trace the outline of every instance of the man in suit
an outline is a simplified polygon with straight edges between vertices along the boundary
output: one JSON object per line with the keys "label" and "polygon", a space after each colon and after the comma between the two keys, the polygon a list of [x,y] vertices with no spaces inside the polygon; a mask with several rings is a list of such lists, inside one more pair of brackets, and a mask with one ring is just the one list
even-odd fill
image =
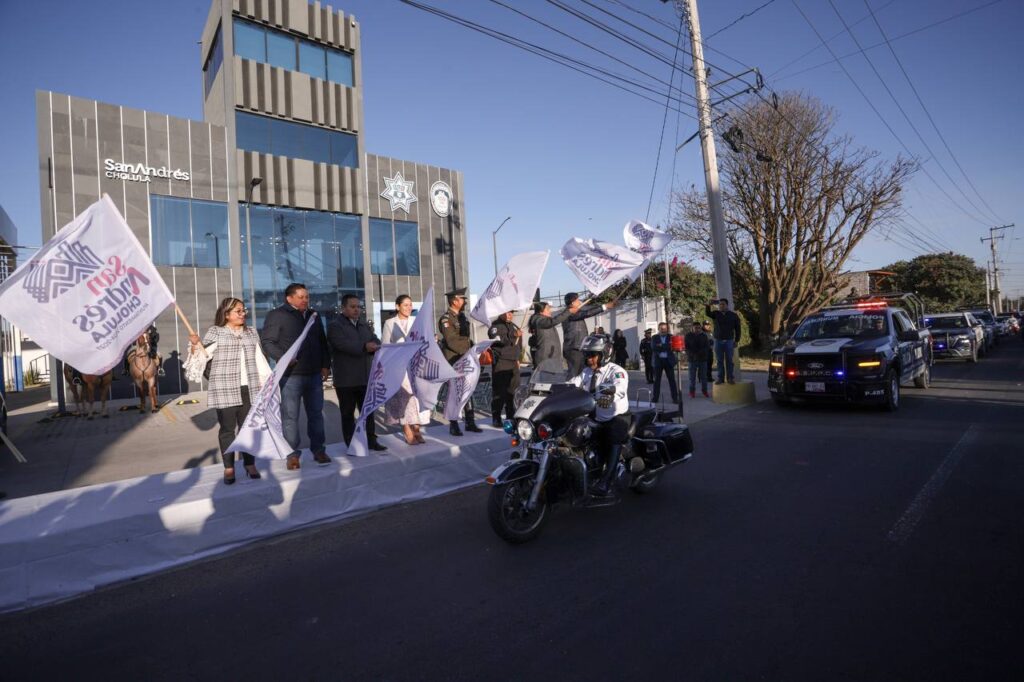
{"label": "man in suit", "polygon": [[556,327],[581,308],[581,303],[578,299],[553,317],[551,305],[545,302],[539,302],[534,305],[534,312],[528,324],[531,336],[530,341],[533,365],[535,369],[548,360],[555,359],[560,363],[562,356],[562,342],[558,335]]}
{"label": "man in suit", "polygon": [[651,339],[654,377],[653,402],[657,402],[660,396],[661,380],[663,371],[667,376],[673,403],[678,403],[678,391],[675,376],[676,358],[671,347],[671,337],[668,324],[663,322],[659,324],[658,334]]}
{"label": "man in suit", "polygon": [[[584,365],[584,356],[580,350],[581,342],[590,335],[585,319],[598,315],[603,311],[614,307],[614,302],[603,304],[576,305],[576,311],[570,314],[566,320],[562,322],[563,338],[563,354],[568,366],[567,376],[571,378],[580,374]],[[564,296],[565,306],[570,307],[579,302],[579,295],[571,291]]]}
{"label": "man in suit", "polygon": [[[453,365],[471,348],[473,344],[470,334],[470,324],[464,312],[466,288],[462,287],[446,293],[446,297],[449,307],[438,321],[438,327],[441,337],[440,347],[446,359]],[[464,417],[467,431],[474,432],[483,432],[475,423],[475,414],[473,410],[472,396],[464,409]],[[451,420],[449,426],[450,434],[454,436],[462,436],[463,432],[459,427],[458,420]]]}
{"label": "man in suit", "polygon": [[652,330],[648,328],[644,331],[644,336],[639,345],[640,354],[643,360],[646,381],[649,385],[653,383],[652,349]]}
{"label": "man in suit", "polygon": [[[362,407],[365,398],[373,356],[380,346],[380,340],[361,316],[363,308],[359,297],[353,294],[347,294],[342,297],[341,315],[327,326],[327,338],[332,353],[334,385],[340,408],[343,436],[346,446],[350,444],[356,425],[355,411]],[[387,448],[376,440],[374,415],[367,415],[365,422],[368,446],[373,451],[383,451]]]}
{"label": "man in suit", "polygon": [[[330,354],[322,323],[317,319],[281,380],[281,414],[284,437],[293,451],[287,458],[287,469],[300,469],[300,440],[298,423],[300,404],[304,405],[307,416],[307,431],[315,462],[323,467],[332,461],[326,453],[323,414],[323,382],[330,373]],[[284,355],[301,334],[310,316],[315,313],[309,308],[309,293],[304,284],[290,283],[285,291],[285,303],[267,314],[260,332],[261,343],[266,355],[276,362]]]}

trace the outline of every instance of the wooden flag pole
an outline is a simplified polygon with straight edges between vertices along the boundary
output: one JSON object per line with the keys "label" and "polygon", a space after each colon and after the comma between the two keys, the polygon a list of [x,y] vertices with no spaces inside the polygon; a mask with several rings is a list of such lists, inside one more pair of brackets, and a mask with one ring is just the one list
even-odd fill
{"label": "wooden flag pole", "polygon": [[190,336],[195,335],[196,333],[190,324],[185,315],[181,309],[175,301],[174,305],[178,315],[188,331]]}

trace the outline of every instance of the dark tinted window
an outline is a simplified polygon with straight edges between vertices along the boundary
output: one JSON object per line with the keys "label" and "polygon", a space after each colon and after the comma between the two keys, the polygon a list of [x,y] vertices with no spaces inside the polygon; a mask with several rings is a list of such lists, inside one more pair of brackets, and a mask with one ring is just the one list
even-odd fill
{"label": "dark tinted window", "polygon": [[230,267],[230,259],[228,249],[228,222],[227,205],[223,203],[198,200],[191,200],[194,263],[195,267],[204,267],[225,268]]}
{"label": "dark tinted window", "polygon": [[299,71],[321,79],[326,79],[326,70],[325,49],[317,44],[300,40],[299,43]]}
{"label": "dark tinted window", "polygon": [[266,53],[265,30],[261,27],[244,21],[234,20],[234,53],[242,58],[260,62],[266,62]]}
{"label": "dark tinted window", "polygon": [[228,234],[227,205],[223,203],[158,195],[151,195],[152,259],[156,265],[230,268]]}
{"label": "dark tinted window", "polygon": [[213,44],[206,64],[204,67],[204,88],[206,96],[208,96],[221,66],[223,59],[223,49],[220,28],[218,27],[213,39]]}
{"label": "dark tinted window", "polygon": [[387,219],[370,218],[369,223],[370,251],[371,274],[395,274],[393,233],[391,221]]}
{"label": "dark tinted window", "polygon": [[236,140],[238,148],[247,150],[352,167],[358,167],[358,159],[356,151],[356,136],[323,128],[274,119],[269,117],[240,112],[236,112]]}
{"label": "dark tinted window", "polygon": [[354,82],[353,73],[353,59],[349,54],[333,50],[326,50],[327,64],[327,80],[339,83],[352,87]]}
{"label": "dark tinted window", "polygon": [[235,54],[243,58],[294,71],[298,70],[316,78],[325,79],[352,87],[354,82],[353,69],[353,59],[351,55],[287,33],[236,17],[233,22],[235,39]]}
{"label": "dark tinted window", "polygon": [[295,39],[289,36],[281,34],[275,31],[266,31],[267,49],[267,56],[266,63],[281,68],[289,70],[296,70],[296,43]]}
{"label": "dark tinted window", "polygon": [[407,275],[416,276],[420,275],[418,229],[418,225],[412,222],[394,221],[395,241],[396,271],[397,275]]}

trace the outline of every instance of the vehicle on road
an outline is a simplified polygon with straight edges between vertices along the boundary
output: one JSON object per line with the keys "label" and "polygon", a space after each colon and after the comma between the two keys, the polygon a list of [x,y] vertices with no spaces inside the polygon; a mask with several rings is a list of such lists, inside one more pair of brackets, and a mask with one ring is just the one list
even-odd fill
{"label": "vehicle on road", "polygon": [[986,308],[975,307],[962,309],[963,312],[969,312],[984,325],[986,345],[986,351],[996,346],[998,342],[998,332],[996,320],[991,311]]}
{"label": "vehicle on road", "polygon": [[493,530],[503,539],[516,545],[537,538],[556,504],[574,507],[600,507],[617,503],[626,489],[639,493],[651,492],[667,469],[692,458],[693,444],[689,428],[684,424],[656,422],[657,409],[632,410],[629,431],[630,441],[623,447],[615,480],[615,495],[601,496],[594,494],[593,486],[601,479],[604,469],[603,459],[593,438],[593,414],[596,404],[592,394],[567,382],[564,369],[554,361],[546,361],[532,375],[513,419],[505,421],[505,429],[512,436],[514,449],[509,460],[497,468],[486,480],[491,486],[488,502],[488,518]]}
{"label": "vehicle on road", "polygon": [[1019,321],[1009,313],[1005,313],[996,315],[997,322],[1000,326],[1000,335],[1005,336],[1013,335],[1019,332]]}
{"label": "vehicle on road", "polygon": [[885,296],[857,297],[807,315],[784,345],[773,350],[769,364],[768,387],[773,399],[780,404],[813,401],[835,401],[857,403],[875,403],[892,412],[899,408],[901,385],[910,382],[921,389],[929,387],[933,358],[930,332],[925,328],[918,328],[913,319],[925,320],[923,305],[914,294],[890,294]]}
{"label": "vehicle on road", "polygon": [[983,325],[970,313],[964,312],[932,314],[925,318],[925,323],[931,334],[932,340],[932,348],[935,360],[946,359],[960,359],[969,362],[977,362],[985,347],[985,338]]}

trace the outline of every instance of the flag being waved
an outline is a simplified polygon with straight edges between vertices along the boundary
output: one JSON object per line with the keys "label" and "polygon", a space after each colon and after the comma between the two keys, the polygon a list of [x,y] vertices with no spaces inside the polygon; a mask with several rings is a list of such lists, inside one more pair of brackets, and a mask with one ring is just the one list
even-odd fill
{"label": "flag being waved", "polygon": [[534,251],[513,256],[498,273],[484,292],[471,312],[470,316],[488,328],[497,316],[506,312],[527,309],[532,305],[534,293],[538,288],[550,254],[550,251]]}
{"label": "flag being waved", "polygon": [[624,278],[631,280],[635,279],[646,265],[646,260],[644,256],[628,248],[612,243],[589,239],[571,238],[561,249],[560,253],[567,266],[573,271],[583,286],[595,295],[599,294],[612,285]]}
{"label": "flag being waved", "polygon": [[245,452],[258,457],[283,459],[293,452],[284,437],[281,419],[281,394],[280,383],[286,370],[297,353],[310,329],[314,323],[319,324],[318,315],[314,312],[308,320],[302,333],[278,361],[269,379],[263,383],[237,436],[225,452]]}
{"label": "flag being waved", "polygon": [[411,360],[408,368],[410,383],[423,411],[433,410],[437,402],[438,393],[442,384],[458,375],[445,358],[436,340],[436,321],[433,304],[433,287],[427,293],[407,336],[406,343],[424,340],[426,344],[418,347],[418,351]]}
{"label": "flag being waved", "polygon": [[375,353],[371,367],[366,393],[349,447],[347,455],[361,457],[369,455],[365,425],[366,419],[372,419],[377,409],[381,407],[400,389],[407,374],[414,357],[428,344],[427,340],[416,341],[408,340],[404,343],[382,344]]}
{"label": "flag being waved", "polygon": [[100,200],[87,208],[46,243],[33,258],[22,265],[0,286],[0,315],[10,320],[53,356],[87,374],[103,374],[121,362],[124,349],[144,332],[165,309],[174,303],[173,297],[143,248],[109,197],[105,193]]}
{"label": "flag being waved", "polygon": [[448,382],[448,390],[445,408],[445,417],[450,420],[457,420],[462,418],[464,408],[475,391],[481,374],[480,355],[493,344],[496,340],[485,340],[475,345],[452,366],[460,375]]}
{"label": "flag being waved", "polygon": [[652,227],[638,220],[633,220],[626,224],[623,231],[625,244],[632,250],[643,255],[647,259],[652,260],[659,255],[672,240],[672,235],[657,228]]}

